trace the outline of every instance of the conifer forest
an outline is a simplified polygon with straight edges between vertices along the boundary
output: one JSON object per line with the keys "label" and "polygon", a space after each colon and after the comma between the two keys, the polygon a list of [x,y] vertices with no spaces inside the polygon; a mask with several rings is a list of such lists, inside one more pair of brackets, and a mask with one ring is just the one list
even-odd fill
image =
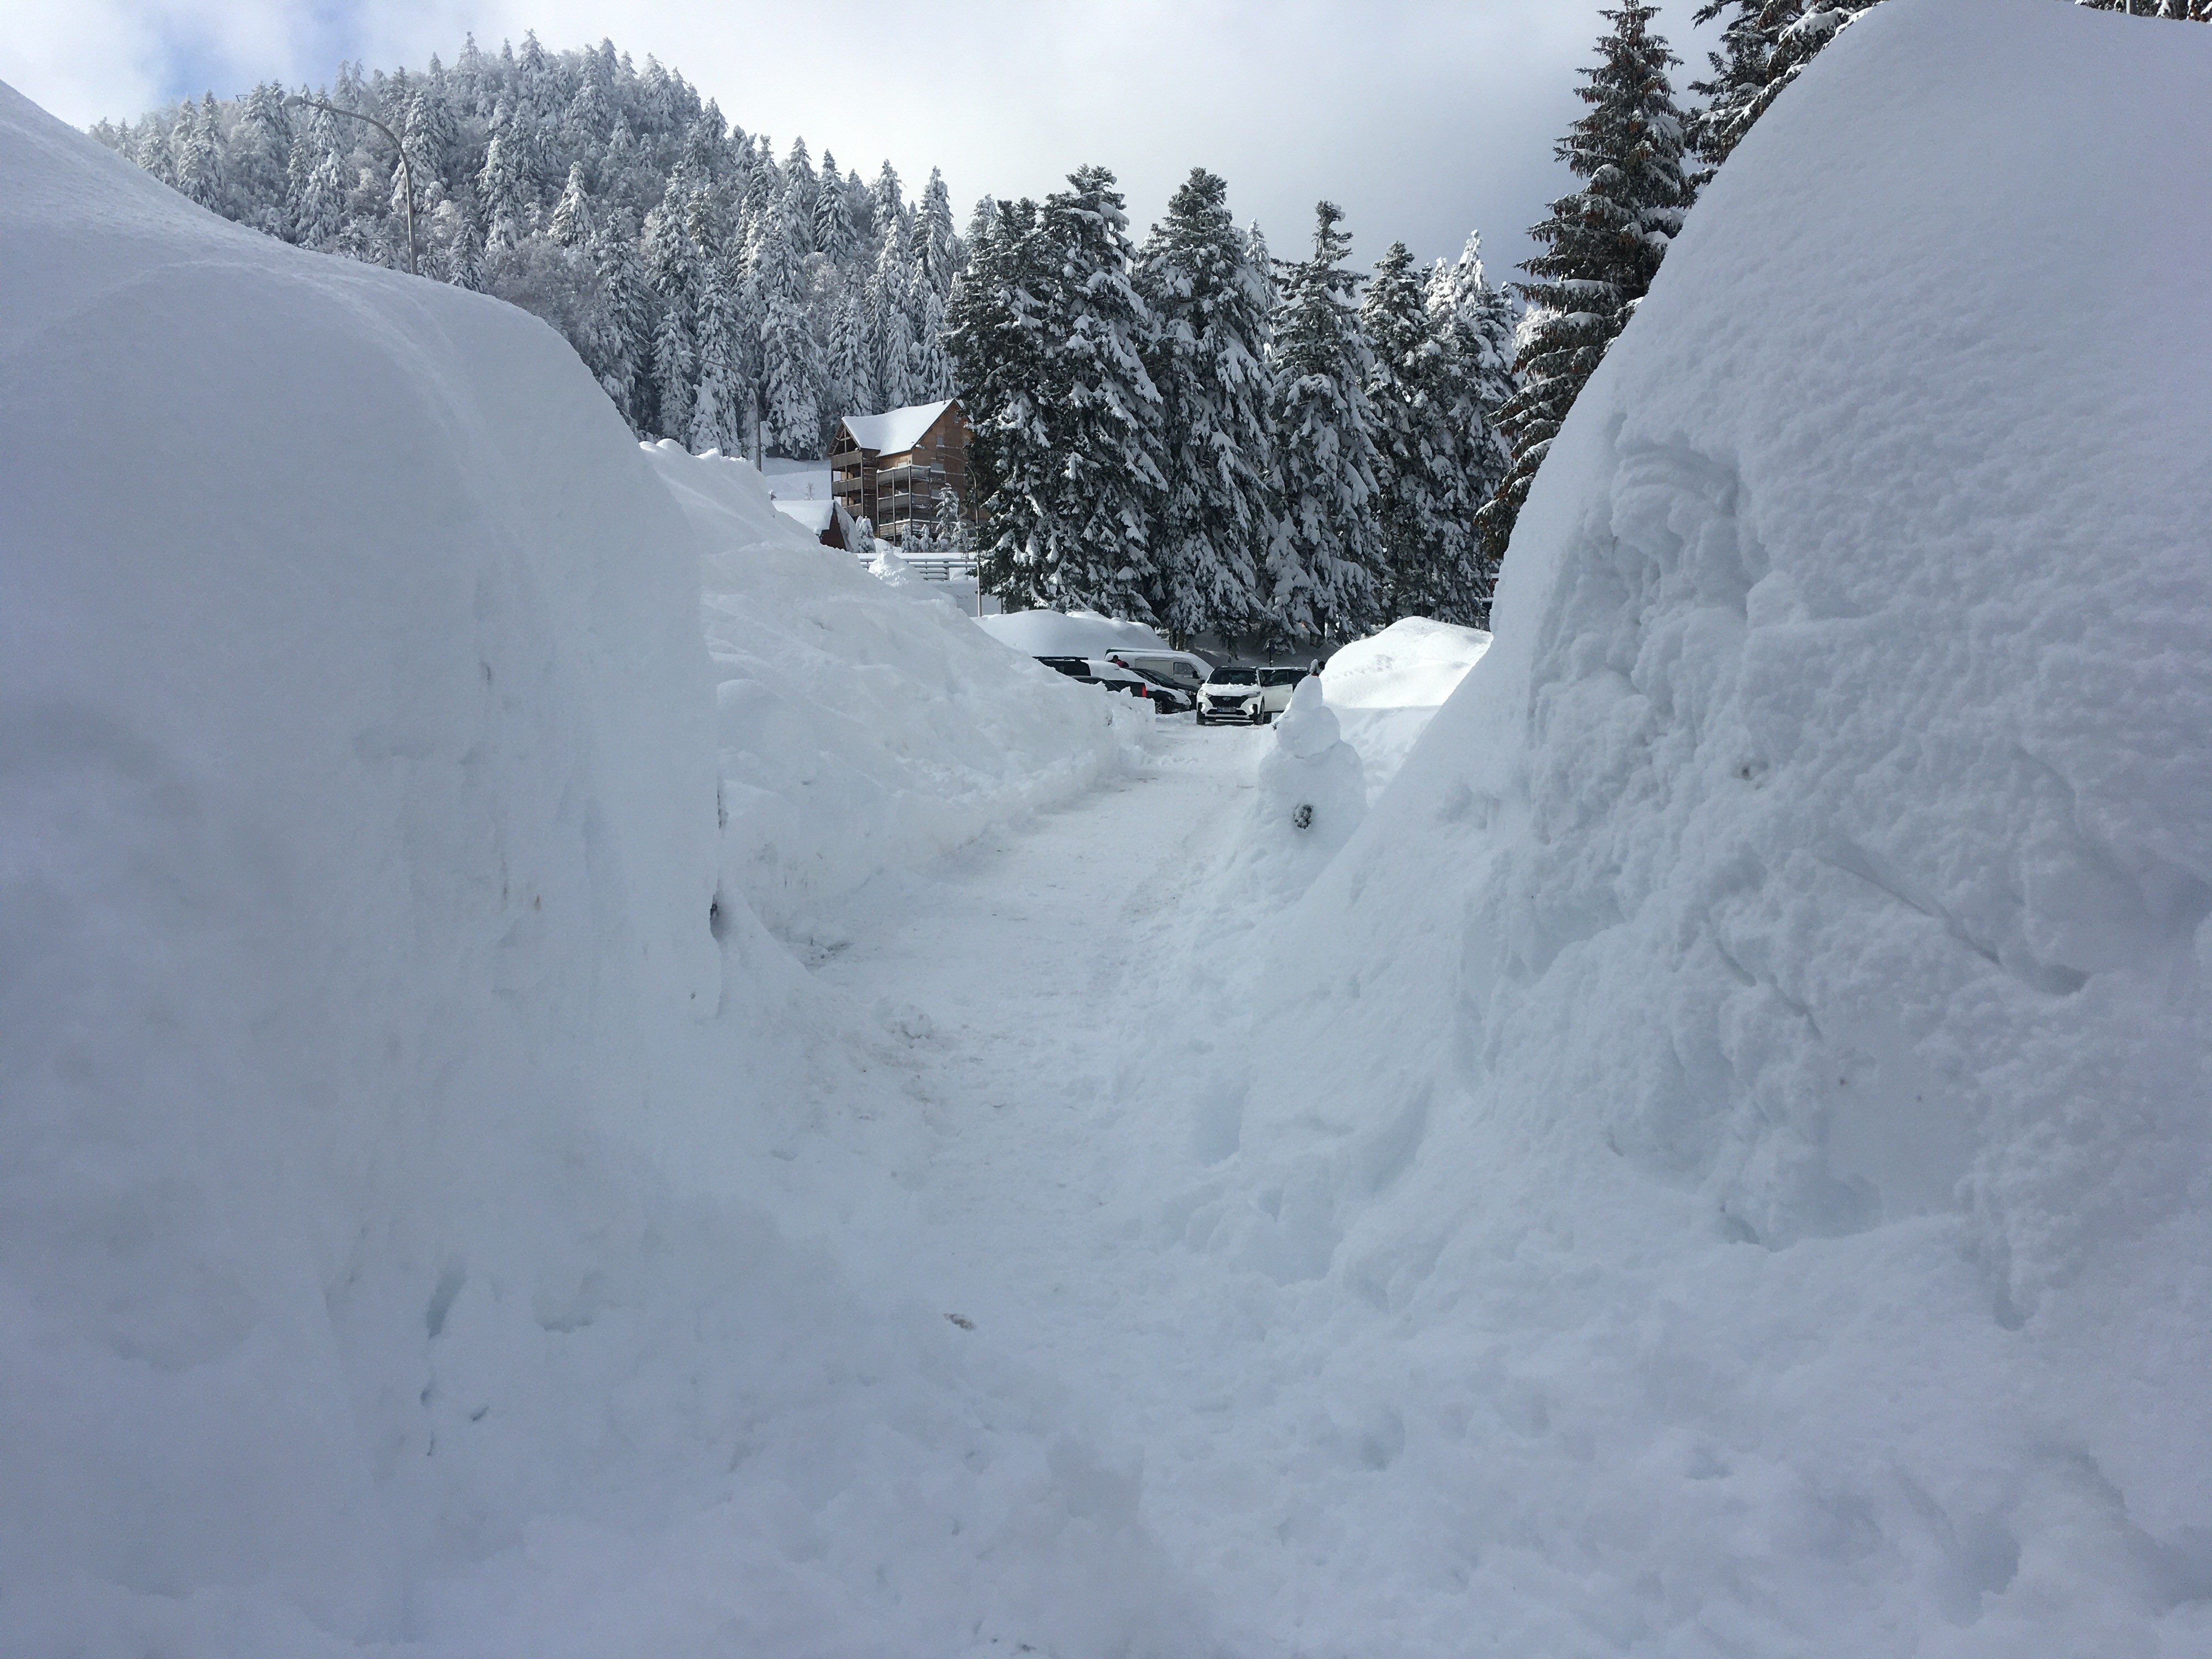
{"label": "conifer forest", "polygon": [[[502,298],[559,329],[638,435],[735,454],[818,459],[839,417],[959,397],[975,432],[966,516],[908,532],[977,557],[984,585],[1010,607],[1088,608],[1158,625],[1176,638],[1248,637],[1275,649],[1357,637],[1408,615],[1482,626],[1517,513],[1568,408],[1647,290],[1701,183],[1820,49],[1876,0],[1705,0],[1695,20],[1723,26],[1706,78],[1686,82],[1646,0],[1620,0],[1582,75],[1585,111],[1555,147],[1573,182],[1530,234],[1540,247],[1515,283],[1492,283],[1472,233],[1457,259],[1422,269],[1398,242],[1367,272],[1352,265],[1343,211],[1328,201],[1281,255],[1231,213],[1226,182],[1198,167],[1140,240],[1109,169],[1083,165],[1042,203],[982,196],[962,224],[938,170],[914,193],[887,161],[868,177],[797,137],[786,149],[731,121],[678,71],[600,44],[552,52],[532,34],[491,54],[470,38],[452,64],[372,71],[349,63],[321,89],[264,85],[94,127],[94,136],[204,207],[301,246],[395,267]],[[2096,8],[2205,21],[2207,0],[2081,0]]]}

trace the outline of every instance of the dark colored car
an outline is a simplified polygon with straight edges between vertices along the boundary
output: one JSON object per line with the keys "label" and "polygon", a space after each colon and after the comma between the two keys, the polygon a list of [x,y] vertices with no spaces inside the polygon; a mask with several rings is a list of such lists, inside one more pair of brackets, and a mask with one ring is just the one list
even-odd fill
{"label": "dark colored car", "polygon": [[1102,684],[1110,690],[1135,696],[1151,702],[1157,712],[1167,714],[1188,713],[1195,702],[1188,691],[1162,678],[1130,667],[1116,660],[1054,656],[1037,658],[1039,662],[1083,684]]}

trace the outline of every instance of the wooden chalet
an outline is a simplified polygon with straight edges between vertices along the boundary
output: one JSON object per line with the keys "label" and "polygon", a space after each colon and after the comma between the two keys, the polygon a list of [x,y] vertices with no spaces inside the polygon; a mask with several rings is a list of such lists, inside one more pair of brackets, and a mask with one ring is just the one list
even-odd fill
{"label": "wooden chalet", "polygon": [[868,519],[876,535],[902,544],[912,524],[935,520],[939,496],[949,490],[958,503],[963,519],[973,517],[964,459],[971,430],[957,399],[841,419],[832,439],[829,455],[834,499],[855,519]]}

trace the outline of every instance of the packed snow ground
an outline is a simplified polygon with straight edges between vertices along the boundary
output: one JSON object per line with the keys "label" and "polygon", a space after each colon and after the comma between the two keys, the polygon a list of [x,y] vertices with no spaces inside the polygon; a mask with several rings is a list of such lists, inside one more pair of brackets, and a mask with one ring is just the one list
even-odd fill
{"label": "packed snow ground", "polygon": [[[1522,516],[1490,648],[1411,745],[1355,755],[1363,708],[1310,683],[1273,731],[1156,726],[997,647],[956,611],[808,548],[740,468],[636,447],[550,331],[483,298],[285,249],[216,221],[0,91],[0,1650],[37,1656],[1181,1655],[2202,1655],[2212,1650],[2207,1084],[2212,974],[2206,314],[2172,295],[2212,265],[2202,143],[2212,118],[2212,38],[2055,5],[1890,0],[1826,52],[1732,159],[1559,440]],[[226,419],[174,419],[179,385]]]}

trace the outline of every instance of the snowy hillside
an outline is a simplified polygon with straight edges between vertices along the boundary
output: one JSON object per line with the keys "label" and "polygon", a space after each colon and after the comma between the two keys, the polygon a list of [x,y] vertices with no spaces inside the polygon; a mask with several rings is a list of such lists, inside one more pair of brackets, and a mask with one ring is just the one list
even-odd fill
{"label": "snowy hillside", "polygon": [[1855,25],[1753,131],[1699,204],[1640,312],[1575,408],[1519,520],[1496,617],[1497,638],[1342,856],[1274,936],[1250,1052],[1235,1163],[1194,1184],[1184,1237],[1253,1275],[1249,1316],[1273,1322],[1270,1425],[1339,1424],[1347,1449],[1304,1466],[1330,1527],[1310,1594],[1337,1642],[1387,1626],[1406,1652],[1981,1654],[2212,1652],[2212,1223],[2207,1077],[2212,1034],[2212,315],[2200,290],[2212,263],[2212,34],[2000,0],[1890,0]]}
{"label": "snowy hillside", "polygon": [[[1146,1650],[1147,1629],[1194,1627],[1115,1472],[1042,1380],[907,1293],[890,1252],[852,1261],[900,1210],[898,1106],[876,1079],[888,1035],[807,981],[746,904],[810,891],[794,838],[872,860],[899,810],[927,848],[1111,761],[1103,702],[775,529],[758,491],[671,493],[688,460],[649,461],[568,348],[544,325],[488,298],[289,248],[211,217],[0,88],[0,1651],[304,1656],[389,1641],[421,1654],[915,1653]],[[877,1121],[878,1164],[828,1189],[839,1133]],[[836,681],[871,732],[775,713]],[[842,1255],[779,1232],[778,1220],[839,1228]],[[732,835],[717,831],[716,678]],[[714,574],[709,654],[699,631],[702,552]]]}

